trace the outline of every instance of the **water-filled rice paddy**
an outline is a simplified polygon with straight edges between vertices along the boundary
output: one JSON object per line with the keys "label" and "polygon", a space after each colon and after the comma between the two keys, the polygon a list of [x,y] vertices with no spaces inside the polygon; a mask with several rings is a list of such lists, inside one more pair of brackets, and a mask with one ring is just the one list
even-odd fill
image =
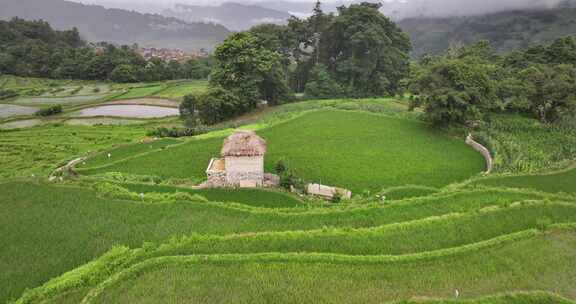
{"label": "water-filled rice paddy", "polygon": [[103,106],[99,106],[83,109],[69,115],[73,117],[90,117],[101,116],[118,117],[141,118],[158,118],[179,115],[179,110],[175,108],[162,107],[158,106],[138,105],[107,105]]}
{"label": "water-filled rice paddy", "polygon": [[124,99],[107,102],[104,104],[109,105],[119,104],[126,105],[146,105],[157,106],[172,107],[176,108],[179,106],[179,102],[173,100],[158,98],[137,98],[135,99]]}
{"label": "water-filled rice paddy", "polygon": [[29,107],[14,105],[4,104],[0,104],[0,118],[4,118],[13,116],[26,115],[31,115],[35,113],[38,109],[33,107]]}
{"label": "water-filled rice paddy", "polygon": [[79,96],[57,97],[22,97],[15,100],[14,103],[21,104],[37,104],[41,105],[56,104],[71,104],[88,102],[95,101],[105,98],[108,94],[94,94],[92,95]]}

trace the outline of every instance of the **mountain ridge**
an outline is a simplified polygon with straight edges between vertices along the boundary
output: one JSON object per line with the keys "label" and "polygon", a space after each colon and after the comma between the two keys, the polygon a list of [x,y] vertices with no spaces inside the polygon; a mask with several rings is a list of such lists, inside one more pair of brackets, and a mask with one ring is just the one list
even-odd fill
{"label": "mountain ridge", "polygon": [[76,27],[84,35],[84,39],[94,42],[104,41],[121,44],[131,44],[136,43],[147,46],[181,48],[189,50],[203,48],[211,49],[231,32],[221,25],[206,23],[190,23],[174,18],[165,17],[158,14],[145,14],[133,11],[105,7],[97,5],[88,5],[80,3],[62,0],[42,0],[41,2],[32,0],[3,0],[0,4],[0,19],[8,20],[14,17],[32,20],[42,19],[50,23],[57,29],[69,29]]}

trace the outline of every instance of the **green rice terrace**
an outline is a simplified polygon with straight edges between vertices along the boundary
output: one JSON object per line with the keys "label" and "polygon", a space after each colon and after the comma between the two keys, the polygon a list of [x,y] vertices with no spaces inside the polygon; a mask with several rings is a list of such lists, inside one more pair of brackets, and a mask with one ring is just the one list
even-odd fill
{"label": "green rice terrace", "polygon": [[[516,114],[495,114],[488,126],[478,130],[437,129],[422,120],[420,111],[408,111],[406,100],[393,98],[310,100],[269,107],[214,125],[205,133],[196,136],[154,138],[149,131],[181,125],[180,119],[173,115],[160,117],[82,116],[76,113],[99,106],[149,106],[176,110],[184,95],[202,93],[208,84],[203,81],[179,81],[128,85],[2,76],[0,85],[19,91],[19,96],[0,101],[0,164],[0,303],[383,303],[403,301],[407,303],[576,303],[576,127],[555,128]],[[223,141],[237,129],[251,130],[265,141],[264,172],[276,173],[280,162],[302,183],[315,183],[350,189],[352,198],[335,201],[324,200],[305,192],[291,192],[282,187],[238,189],[198,188],[206,179],[210,159],[220,157]],[[488,175],[484,156],[464,142],[468,132],[491,152],[494,170]],[[39,109],[46,105],[62,104],[63,112],[48,118],[34,116],[29,108]]]}

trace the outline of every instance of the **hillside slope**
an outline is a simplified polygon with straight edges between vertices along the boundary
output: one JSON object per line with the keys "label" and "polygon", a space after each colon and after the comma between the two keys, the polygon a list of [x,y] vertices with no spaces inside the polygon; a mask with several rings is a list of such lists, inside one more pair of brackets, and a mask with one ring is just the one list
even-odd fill
{"label": "hillside slope", "polygon": [[101,6],[87,5],[61,0],[2,0],[0,4],[0,19],[8,20],[16,16],[25,19],[42,19],[49,22],[57,29],[70,29],[76,26],[87,40],[96,42],[103,41],[125,44],[138,43],[145,46],[177,47],[186,49],[211,48],[217,43],[223,40],[229,33],[227,29],[220,25],[201,23],[189,23],[173,18],[167,18],[159,15],[143,14],[137,12],[117,9],[107,9]]}
{"label": "hillside slope", "polygon": [[163,15],[178,18],[190,22],[215,22],[223,25],[232,30],[245,30],[255,25],[263,23],[285,23],[290,16],[287,12],[266,8],[255,5],[249,5],[238,3],[233,3],[223,3],[218,6],[202,6],[196,5],[176,4],[174,9],[167,9],[163,11]]}
{"label": "hillside slope", "polygon": [[559,37],[576,34],[576,7],[565,6],[556,9],[544,10],[511,11],[479,16],[436,18],[408,18],[399,22],[400,27],[410,35],[414,48],[413,56],[418,57],[428,53],[435,54],[443,51],[452,45],[466,44],[475,42],[479,40],[489,40],[497,51],[501,52],[524,48],[536,44],[550,41]]}

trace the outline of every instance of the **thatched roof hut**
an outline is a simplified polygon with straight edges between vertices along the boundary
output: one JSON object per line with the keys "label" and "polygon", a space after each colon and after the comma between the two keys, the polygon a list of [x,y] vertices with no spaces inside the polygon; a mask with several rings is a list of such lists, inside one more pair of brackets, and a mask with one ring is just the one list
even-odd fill
{"label": "thatched roof hut", "polygon": [[233,156],[237,157],[240,156],[263,156],[266,152],[266,141],[257,135],[254,131],[238,130],[233,134],[223,141],[224,143],[221,152],[222,157]]}

